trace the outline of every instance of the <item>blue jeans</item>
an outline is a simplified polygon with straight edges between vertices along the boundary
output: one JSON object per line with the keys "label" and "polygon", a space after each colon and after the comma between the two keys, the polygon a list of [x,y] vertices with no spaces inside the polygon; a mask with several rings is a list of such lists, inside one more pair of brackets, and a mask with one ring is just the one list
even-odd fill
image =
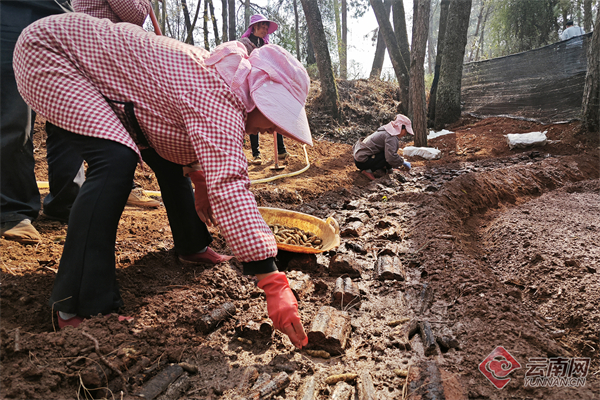
{"label": "blue jeans", "polygon": [[[57,128],[56,133],[71,144],[88,164],[87,177],[71,210],[65,245],[49,303],[55,311],[71,313],[84,317],[115,312],[123,305],[116,279],[115,258],[115,244],[118,224],[131,190],[131,185],[138,159],[137,155],[132,149],[113,141],[80,135]],[[193,193],[190,180],[183,176],[182,167],[162,158],[152,149],[142,150],[143,158],[156,174],[171,227],[177,253],[186,255],[198,252],[211,243],[212,238],[206,226],[199,218],[195,210]]]}
{"label": "blue jeans", "polygon": [[[17,89],[12,63],[12,56],[17,39],[23,29],[32,22],[47,16],[64,12],[54,1],[1,1],[0,6],[1,72],[0,93],[0,195],[1,199],[0,212],[0,222],[16,222],[26,219],[35,220],[41,208],[39,192],[34,172],[35,162],[33,154],[32,127],[35,116],[20,95]],[[83,160],[58,138],[49,133],[47,141],[47,153],[50,194],[44,199],[44,209],[48,214],[62,218],[68,217],[69,211],[83,181]]]}

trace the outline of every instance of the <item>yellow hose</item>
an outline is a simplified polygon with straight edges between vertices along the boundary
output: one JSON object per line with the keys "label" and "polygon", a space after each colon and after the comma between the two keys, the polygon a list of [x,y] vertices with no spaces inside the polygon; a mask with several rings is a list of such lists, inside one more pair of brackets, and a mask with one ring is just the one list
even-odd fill
{"label": "yellow hose", "polygon": [[[250,181],[251,184],[257,184],[270,182],[275,180],[293,176],[298,175],[306,171],[310,166],[310,164],[306,148],[306,145],[303,145],[304,155],[305,153],[306,166],[299,170],[289,173],[261,179],[253,180]],[[161,191],[154,191],[144,190],[144,194],[151,196],[161,196]],[[37,184],[39,189],[45,188],[49,188],[49,183],[45,181],[38,181]]]}
{"label": "yellow hose", "polygon": [[251,184],[255,184],[264,183],[287,177],[298,175],[306,171],[310,166],[309,160],[306,148],[306,145],[303,145],[304,155],[305,153],[306,166],[300,170],[293,172],[281,175],[277,175],[272,177],[254,180],[250,180]]}

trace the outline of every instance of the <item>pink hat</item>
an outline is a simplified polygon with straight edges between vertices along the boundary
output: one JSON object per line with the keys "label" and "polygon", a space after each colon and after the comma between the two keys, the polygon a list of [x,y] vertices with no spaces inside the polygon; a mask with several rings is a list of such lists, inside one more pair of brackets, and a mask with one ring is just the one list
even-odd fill
{"label": "pink hat", "polygon": [[247,30],[241,37],[249,37],[252,32],[252,26],[259,22],[269,22],[269,26],[267,34],[263,39],[266,45],[269,43],[269,34],[271,34],[278,29],[278,25],[276,22],[269,20],[261,14],[255,14],[250,17],[250,22],[249,26]]}
{"label": "pink hat", "polygon": [[278,133],[306,144],[312,145],[312,139],[304,107],[310,84],[310,79],[305,69],[299,61],[286,50],[276,45],[265,45],[251,52],[249,59],[252,69],[248,77],[251,98],[262,113],[279,128]]}
{"label": "pink hat", "polygon": [[410,135],[414,135],[412,128],[412,124],[409,118],[401,114],[398,114],[395,119],[395,120],[383,126],[383,127],[390,135],[395,136],[400,135],[403,124]]}
{"label": "pink hat", "polygon": [[211,53],[210,57],[204,60],[205,65],[214,65],[219,74],[231,89],[240,99],[244,103],[247,113],[256,107],[254,102],[250,96],[247,78],[250,72],[252,67],[248,59],[247,51],[244,45],[238,41],[230,41],[217,46]]}

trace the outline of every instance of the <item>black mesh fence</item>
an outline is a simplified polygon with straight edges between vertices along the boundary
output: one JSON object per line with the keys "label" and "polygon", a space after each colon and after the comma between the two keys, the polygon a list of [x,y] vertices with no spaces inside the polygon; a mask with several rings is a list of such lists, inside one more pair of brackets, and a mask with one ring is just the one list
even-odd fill
{"label": "black mesh fence", "polygon": [[580,118],[581,107],[587,64],[587,49],[592,33],[584,35],[576,37],[537,49],[508,56],[477,62],[465,64],[463,70],[461,98],[463,103],[463,112],[478,116],[506,116],[538,121],[544,123],[552,123]]}

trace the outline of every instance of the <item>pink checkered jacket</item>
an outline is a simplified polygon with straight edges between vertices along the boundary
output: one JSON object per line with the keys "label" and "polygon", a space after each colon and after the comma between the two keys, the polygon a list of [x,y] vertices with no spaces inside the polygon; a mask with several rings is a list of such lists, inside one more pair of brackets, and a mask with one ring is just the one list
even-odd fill
{"label": "pink checkered jacket", "polygon": [[227,243],[241,262],[260,261],[276,255],[277,251],[274,237],[258,211],[254,195],[250,191],[246,157],[243,151],[246,109],[241,99],[233,93],[214,67],[205,65],[204,61],[209,55],[208,51],[162,36],[158,36],[131,24],[115,24],[106,19],[99,19],[78,13],[68,13],[39,20],[24,30],[16,46],[13,63],[20,93],[30,106],[49,121],[62,128],[78,134],[116,141],[140,153],[137,145],[112,108],[124,103],[133,103],[136,117],[147,142],[164,158],[181,165],[198,162],[206,174],[209,200]]}
{"label": "pink checkered jacket", "polygon": [[125,22],[132,23],[141,27],[150,12],[151,6],[149,0],[72,0],[72,7],[75,12],[84,13],[97,18],[105,18],[114,23]]}

